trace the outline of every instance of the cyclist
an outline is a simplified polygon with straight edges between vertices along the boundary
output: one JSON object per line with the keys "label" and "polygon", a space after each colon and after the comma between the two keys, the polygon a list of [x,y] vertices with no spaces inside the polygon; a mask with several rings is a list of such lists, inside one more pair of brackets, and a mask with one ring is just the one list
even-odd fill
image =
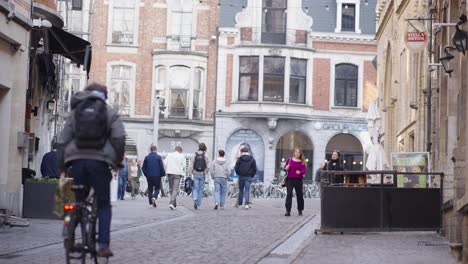
{"label": "cyclist", "polygon": [[[111,208],[110,199],[110,182],[112,178],[111,169],[116,169],[121,166],[124,155],[125,137],[124,127],[116,111],[106,104],[107,94],[107,87],[99,84],[94,83],[86,87],[84,91],[76,93],[71,100],[72,111],[66,121],[58,141],[58,163],[60,172],[64,173],[68,168],[76,185],[83,185],[94,188],[97,197],[98,213],[98,257],[109,257],[114,255],[109,247],[110,241]],[[80,197],[77,192],[77,201],[84,201],[87,197]]]}

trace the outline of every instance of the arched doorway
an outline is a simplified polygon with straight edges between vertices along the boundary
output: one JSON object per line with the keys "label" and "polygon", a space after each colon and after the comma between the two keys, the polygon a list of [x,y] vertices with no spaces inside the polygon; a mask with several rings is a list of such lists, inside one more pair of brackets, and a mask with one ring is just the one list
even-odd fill
{"label": "arched doorway", "polygon": [[352,135],[346,134],[338,134],[333,137],[328,143],[326,149],[326,161],[330,160],[333,151],[338,150],[341,154],[341,161],[342,159],[344,169],[350,171],[358,171],[363,169],[363,161],[364,159],[363,154],[363,150],[362,146],[360,142],[357,138]]}
{"label": "arched doorway", "polygon": [[[255,158],[257,167],[257,173],[253,179],[255,181],[264,181],[264,164],[265,150],[263,141],[259,134],[254,131],[247,129],[240,129],[233,133],[227,140],[225,149],[226,153],[226,158],[233,168],[236,161],[240,154],[240,150],[243,146],[247,146],[250,150],[250,154]],[[230,179],[236,178],[238,176],[232,168]]]}
{"label": "arched doorway", "polygon": [[305,183],[313,183],[313,146],[312,142],[308,136],[304,133],[299,131],[294,131],[284,134],[278,141],[276,148],[275,175],[275,179],[277,179],[281,172],[283,167],[286,160],[292,156],[292,152],[295,147],[299,147],[302,148],[307,161],[307,171],[304,180]]}

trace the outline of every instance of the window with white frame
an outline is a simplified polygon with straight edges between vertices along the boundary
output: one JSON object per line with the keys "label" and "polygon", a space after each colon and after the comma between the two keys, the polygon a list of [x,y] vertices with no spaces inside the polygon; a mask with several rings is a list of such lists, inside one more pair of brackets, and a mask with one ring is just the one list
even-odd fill
{"label": "window with white frame", "polygon": [[170,98],[169,115],[170,117],[187,118],[188,116],[189,108],[188,104],[189,100],[190,84],[191,72],[189,67],[181,66],[173,66],[170,71],[171,76],[170,79]]}
{"label": "window with white frame", "polygon": [[264,71],[263,94],[263,101],[284,102],[284,91],[285,61],[285,57],[267,57],[267,55],[264,59]]}
{"label": "window with white frame", "polygon": [[131,92],[134,88],[134,70],[132,66],[124,65],[112,65],[111,68],[110,85],[110,89],[108,97],[109,104],[117,110],[120,115],[130,115],[131,105],[131,99],[130,101]]}
{"label": "window with white frame", "polygon": [[186,37],[190,37],[192,32],[192,19],[193,5],[192,0],[170,0],[171,14],[171,34],[174,36]]}
{"label": "window with white frame", "polygon": [[335,98],[334,102],[336,106],[357,107],[358,99],[358,67],[352,64],[348,64],[339,64],[335,66]]}
{"label": "window with white frame", "polygon": [[77,32],[82,32],[83,30],[83,12],[80,10],[69,10],[68,17],[67,26],[70,31]]}
{"label": "window with white frame", "polygon": [[346,4],[342,4],[342,16],[341,31],[349,31],[353,32],[355,31],[356,11],[356,5],[354,4],[344,3]]}
{"label": "window with white frame", "polygon": [[135,26],[136,22],[136,14],[138,6],[137,5],[138,0],[113,0],[112,20],[111,31],[111,42],[114,44],[122,44],[131,45],[135,44],[136,30]]}
{"label": "window with white frame", "polygon": [[159,65],[155,67],[155,85],[156,93],[163,96],[166,94],[170,97],[166,100],[161,101],[161,107],[168,107],[167,116],[171,118],[203,119],[203,110],[205,82],[205,72],[204,68],[198,67],[193,68],[182,65],[169,66],[163,65]]}
{"label": "window with white frame", "polygon": [[287,9],[287,0],[263,0],[262,37],[261,38],[262,43],[281,44],[286,44]]}
{"label": "window with white frame", "polygon": [[291,58],[290,67],[290,81],[289,102],[291,103],[306,104],[306,82],[307,64],[307,60],[301,59]]}
{"label": "window with white frame", "polygon": [[193,97],[193,101],[192,110],[193,108],[192,115],[193,119],[201,119],[203,111],[201,107],[202,103],[202,97],[201,97],[203,89],[203,76],[204,72],[202,68],[196,68],[194,71],[194,82]]}
{"label": "window with white frame", "polygon": [[259,74],[259,56],[241,56],[239,59],[239,101],[254,101],[258,100]]}

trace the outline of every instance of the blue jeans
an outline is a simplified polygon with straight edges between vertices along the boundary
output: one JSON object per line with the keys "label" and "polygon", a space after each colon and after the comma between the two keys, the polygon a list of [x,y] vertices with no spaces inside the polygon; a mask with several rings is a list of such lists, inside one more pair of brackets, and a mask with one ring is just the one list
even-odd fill
{"label": "blue jeans", "polygon": [[243,203],[243,198],[245,198],[245,205],[247,205],[249,204],[250,192],[250,186],[252,181],[252,177],[244,176],[239,176],[239,187],[238,204],[240,207]]}
{"label": "blue jeans", "polygon": [[204,190],[205,182],[205,174],[201,173],[203,174],[193,174],[193,179],[194,183],[193,188],[193,198],[197,203],[198,207],[202,206],[201,205]]}
{"label": "blue jeans", "polygon": [[214,179],[215,193],[214,192],[215,203],[216,203],[223,207],[225,206],[226,193],[227,187],[227,179],[224,177],[217,177]]}
{"label": "blue jeans", "polygon": [[[98,243],[101,245],[109,245],[110,239],[111,212],[110,195],[110,183],[112,176],[108,164],[104,162],[95,160],[76,160],[71,162],[71,175],[73,176],[75,185],[81,185],[90,186],[94,188],[97,197],[98,213]],[[87,196],[77,195],[77,201],[84,201]]]}
{"label": "blue jeans", "polygon": [[123,199],[125,194],[127,181],[127,177],[119,176],[118,177],[118,199]]}

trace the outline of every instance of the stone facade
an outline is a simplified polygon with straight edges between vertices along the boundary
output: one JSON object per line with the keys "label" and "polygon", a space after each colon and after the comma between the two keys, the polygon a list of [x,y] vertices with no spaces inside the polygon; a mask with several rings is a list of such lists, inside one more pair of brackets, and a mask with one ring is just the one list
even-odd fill
{"label": "stone facade", "polygon": [[[149,145],[158,142],[160,152],[173,151],[174,145],[181,144],[185,151],[192,151],[201,142],[206,142],[211,153],[216,73],[216,28],[218,16],[218,7],[214,1],[167,1],[163,0],[151,1],[136,0],[131,2],[131,9],[126,10],[134,13],[131,33],[120,32],[114,14],[120,12],[114,1],[95,1],[91,27],[93,48],[93,60],[90,81],[107,84],[110,93],[116,80],[112,75],[118,67],[131,69],[128,80],[129,90],[125,95],[126,101],[112,102],[116,97],[110,98],[110,103],[121,108],[128,107],[128,111],[122,113],[128,135],[127,147],[138,150],[133,155],[143,158],[149,150]],[[153,139],[154,105],[156,95],[160,96],[161,111],[159,121],[158,140]],[[128,42],[125,38],[130,35],[132,41]],[[127,34],[123,39],[118,34]],[[197,88],[200,88],[199,96]]]}
{"label": "stone facade", "polygon": [[[8,210],[17,215],[21,215],[22,211],[22,186],[21,181],[23,162],[23,153],[27,153],[26,145],[24,141],[20,140],[24,134],[27,141],[27,134],[24,133],[26,89],[28,85],[29,43],[29,35],[31,20],[30,14],[31,6],[29,1],[15,1],[15,3],[0,2],[0,69],[0,112],[0,123],[4,125],[0,127],[0,144],[2,147],[0,154],[0,208]],[[16,13],[12,13],[14,9]]]}
{"label": "stone facade", "polygon": [[[313,23],[319,20],[336,19],[336,13],[323,12],[319,15],[314,16],[302,9],[293,7],[301,6],[302,1],[295,0],[287,2],[287,26],[284,44],[265,43],[262,27],[262,1],[252,0],[241,10],[230,17],[219,17],[224,24],[220,29],[218,63],[217,106],[215,140],[215,149],[225,149],[229,160],[233,163],[236,154],[233,148],[243,144],[250,144],[255,158],[260,159],[263,181],[272,182],[279,174],[280,163],[290,156],[294,144],[300,143],[299,147],[307,148],[308,177],[322,164],[331,147],[337,147],[344,152],[354,153],[362,156],[361,167],[365,166],[366,152],[370,145],[370,140],[367,130],[366,112],[370,101],[376,100],[376,71],[372,64],[377,51],[376,43],[372,34],[334,32],[334,27],[330,32],[312,31]],[[356,105],[352,107],[342,107],[336,103],[335,88],[340,80],[336,79],[336,67],[343,64],[354,65],[357,69],[357,82]],[[284,76],[278,77],[284,87],[276,96],[283,99],[272,99],[271,92],[267,92],[267,72],[266,59],[277,58],[285,59]],[[292,60],[305,60],[306,66],[304,77],[305,82],[304,101],[295,104],[295,91],[290,89],[295,69],[290,66]],[[258,60],[258,71],[250,75],[259,79],[245,79],[241,63],[242,59],[247,56]],[[222,15],[228,14],[239,1],[235,1],[229,6],[220,6]],[[337,144],[341,136],[356,142],[356,148],[351,147],[352,143]],[[250,90],[248,95],[240,89],[247,84],[254,85],[254,93]],[[231,17],[235,19],[235,23],[229,24]],[[364,18],[371,22],[375,17]],[[245,96],[251,98],[246,101]]]}

